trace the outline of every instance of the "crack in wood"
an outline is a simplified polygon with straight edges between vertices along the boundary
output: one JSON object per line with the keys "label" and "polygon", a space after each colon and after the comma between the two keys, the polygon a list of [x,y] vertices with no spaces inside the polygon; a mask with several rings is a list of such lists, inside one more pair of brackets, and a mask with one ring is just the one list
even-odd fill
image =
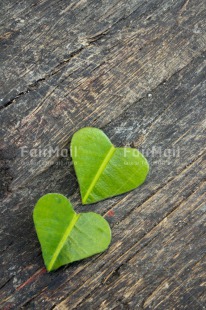
{"label": "crack in wood", "polygon": [[75,51],[72,52],[67,59],[62,61],[48,74],[29,85],[28,86],[26,90],[21,92],[14,97],[12,98],[1,106],[0,105],[0,110],[1,110],[7,107],[13,103],[20,97],[24,95],[37,88],[40,82],[45,81],[51,77],[52,76],[56,74],[74,57],[80,54],[82,51],[93,43],[96,42],[109,33],[113,27],[123,20],[124,20],[131,16],[139,7],[139,6],[128,15],[121,18],[104,30],[87,38],[87,44],[86,44]]}
{"label": "crack in wood", "polygon": [[7,107],[13,103],[20,97],[28,93],[33,90],[37,89],[40,83],[47,80],[60,71],[65,65],[71,61],[71,59],[80,54],[81,52],[84,48],[83,47],[70,54],[70,56],[65,60],[59,63],[51,72],[52,73],[47,74],[43,77],[39,79],[33,83],[27,86],[29,87],[25,90],[26,91],[21,92],[7,102],[0,106],[0,110],[1,110]]}

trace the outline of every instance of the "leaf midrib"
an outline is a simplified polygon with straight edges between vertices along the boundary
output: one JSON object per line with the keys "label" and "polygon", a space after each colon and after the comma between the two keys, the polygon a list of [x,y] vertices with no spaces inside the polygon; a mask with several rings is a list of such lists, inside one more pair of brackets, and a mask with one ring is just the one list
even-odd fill
{"label": "leaf midrib", "polygon": [[107,154],[104,158],[101,164],[88,189],[82,200],[83,204],[86,203],[87,200],[93,189],[102,173],[110,160],[113,155],[115,151],[115,148],[112,144]]}
{"label": "leaf midrib", "polygon": [[64,233],[55,251],[47,268],[49,272],[50,271],[51,271],[55,263],[57,258],[63,247],[67,239],[76,223],[80,216],[80,214],[77,214],[75,213],[72,219]]}

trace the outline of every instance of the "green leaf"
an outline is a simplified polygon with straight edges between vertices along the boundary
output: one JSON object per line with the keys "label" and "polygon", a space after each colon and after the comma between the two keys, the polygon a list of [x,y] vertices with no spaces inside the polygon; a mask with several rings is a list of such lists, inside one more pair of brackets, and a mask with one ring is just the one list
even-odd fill
{"label": "green leaf", "polygon": [[111,241],[111,231],[108,222],[101,216],[92,212],[76,214],[72,206],[66,197],[60,194],[53,193],[49,193],[40,198],[34,208],[33,216],[34,222],[38,237],[40,243],[45,264],[48,271],[54,270],[63,265],[86,258],[95,254],[100,253],[107,249]]}
{"label": "green leaf", "polygon": [[100,130],[96,128],[87,127],[81,129],[74,134],[71,143],[71,154],[80,189],[83,204],[88,204],[92,203],[133,190],[144,182],[149,170],[149,164],[145,158],[137,149],[129,148],[115,148],[107,136]]}

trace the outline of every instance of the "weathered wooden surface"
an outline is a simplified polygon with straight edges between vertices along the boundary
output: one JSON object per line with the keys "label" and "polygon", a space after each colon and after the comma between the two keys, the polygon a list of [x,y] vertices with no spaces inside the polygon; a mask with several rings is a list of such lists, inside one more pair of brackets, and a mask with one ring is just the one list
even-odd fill
{"label": "weathered wooden surface", "polygon": [[[206,303],[205,272],[206,237],[205,172],[206,82],[206,23],[205,2],[201,0],[178,0],[88,1],[17,1],[1,1],[0,39],[2,76],[0,102],[1,134],[0,155],[1,191],[1,226],[0,309],[196,309],[204,309]],[[30,149],[68,148],[73,132],[84,126],[96,126],[103,129],[116,146],[130,145],[144,151],[152,169],[146,183],[135,191],[89,206],[81,206],[77,183],[70,158],[53,156],[33,157],[27,152],[21,157],[21,148]],[[40,196],[48,192],[60,192],[70,198],[77,211],[93,210],[105,216],[111,224],[113,236],[112,243],[107,252],[89,259],[67,266],[49,275],[45,271],[31,216],[34,204]]]}

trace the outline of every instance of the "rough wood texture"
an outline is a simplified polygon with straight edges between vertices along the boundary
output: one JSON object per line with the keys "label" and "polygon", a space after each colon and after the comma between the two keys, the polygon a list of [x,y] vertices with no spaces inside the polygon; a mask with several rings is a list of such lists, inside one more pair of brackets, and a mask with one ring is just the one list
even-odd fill
{"label": "rough wood texture", "polygon": [[[205,309],[206,299],[205,279],[206,229],[205,183],[206,169],[205,146],[206,84],[206,25],[205,0],[155,0],[71,1],[25,0],[19,1],[3,0],[0,5],[1,82],[0,111],[1,126],[0,163],[1,234],[0,309],[152,309]],[[86,207],[81,205],[77,183],[70,158],[62,156],[31,157],[30,149],[68,148],[73,132],[84,126],[95,126],[103,129],[116,146],[130,145],[143,151],[150,163],[151,171],[146,183],[135,191]],[[72,264],[49,274],[45,271],[31,216],[34,204],[40,196],[48,192],[60,192],[70,198],[77,211],[92,210],[106,216],[111,225],[113,234],[112,244],[106,253]],[[21,150],[25,146],[25,154],[21,157]]]}

